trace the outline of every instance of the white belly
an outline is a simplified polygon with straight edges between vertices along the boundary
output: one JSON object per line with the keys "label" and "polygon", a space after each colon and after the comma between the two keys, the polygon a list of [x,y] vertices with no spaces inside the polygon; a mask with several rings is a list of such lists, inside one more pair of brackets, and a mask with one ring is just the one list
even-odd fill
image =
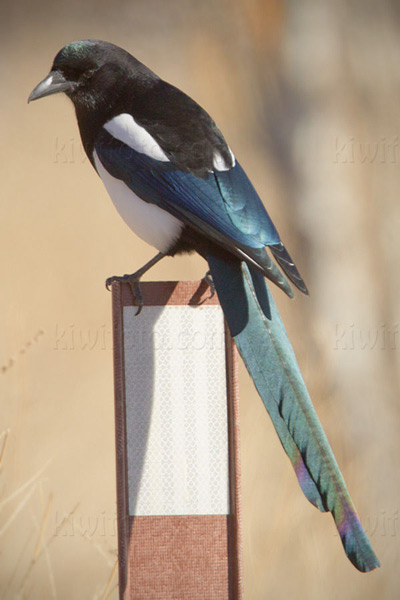
{"label": "white belly", "polygon": [[183,227],[183,223],[169,213],[155,205],[146,202],[139,198],[125,183],[109,174],[101,163],[95,151],[93,157],[98,172],[116,208],[120,215],[126,223],[139,237],[157,249],[161,252],[167,252],[169,249],[178,238]]}

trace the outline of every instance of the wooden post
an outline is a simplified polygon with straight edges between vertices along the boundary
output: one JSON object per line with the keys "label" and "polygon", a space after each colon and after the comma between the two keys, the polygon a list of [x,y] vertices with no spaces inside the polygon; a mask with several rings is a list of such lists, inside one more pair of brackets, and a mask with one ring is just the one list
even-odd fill
{"label": "wooden post", "polygon": [[137,317],[129,285],[116,283],[112,285],[113,313],[118,538],[120,598],[126,600],[229,600],[242,600],[240,504],[239,419],[236,351],[226,327],[216,294],[211,298],[208,285],[203,282],[143,282],[141,286],[144,302],[142,312]]}

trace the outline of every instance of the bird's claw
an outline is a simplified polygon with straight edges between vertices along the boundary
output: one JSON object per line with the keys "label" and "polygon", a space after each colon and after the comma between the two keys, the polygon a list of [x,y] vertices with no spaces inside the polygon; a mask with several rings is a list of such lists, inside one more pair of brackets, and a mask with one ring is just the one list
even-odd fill
{"label": "bird's claw", "polygon": [[107,278],[105,282],[105,286],[108,291],[111,291],[111,285],[116,281],[118,281],[118,277],[114,276]]}
{"label": "bird's claw", "polygon": [[137,307],[136,316],[140,314],[144,303],[143,301],[143,297],[140,286],[140,279],[132,275],[127,274],[122,276],[113,276],[106,279],[105,286],[109,292],[112,284],[116,282],[123,283],[128,283],[130,287],[134,299],[134,303]]}
{"label": "bird's claw", "polygon": [[211,298],[215,295],[216,291],[216,289],[213,281],[212,276],[210,271],[207,271],[203,278],[203,281],[208,284],[211,293],[210,298]]}
{"label": "bird's claw", "polygon": [[143,307],[144,301],[143,303],[143,298],[140,286],[140,281],[136,279],[137,280],[128,280],[136,306],[137,306],[137,310],[135,314],[135,317],[139,315]]}

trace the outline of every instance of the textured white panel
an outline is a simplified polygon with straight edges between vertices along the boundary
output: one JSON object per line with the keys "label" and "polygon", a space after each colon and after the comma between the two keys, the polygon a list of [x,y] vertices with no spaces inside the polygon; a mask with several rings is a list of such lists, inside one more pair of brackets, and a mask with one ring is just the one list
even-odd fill
{"label": "textured white panel", "polygon": [[228,438],[224,326],[222,310],[218,306],[191,307],[187,306],[143,307],[141,315],[135,316],[136,307],[124,307],[124,335],[127,420],[129,513],[133,515],[184,515],[229,514]]}

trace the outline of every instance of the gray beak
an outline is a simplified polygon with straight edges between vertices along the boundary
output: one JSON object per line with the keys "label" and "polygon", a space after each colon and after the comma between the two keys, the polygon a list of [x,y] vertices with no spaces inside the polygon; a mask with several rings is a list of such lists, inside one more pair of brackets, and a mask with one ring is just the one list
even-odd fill
{"label": "gray beak", "polygon": [[67,91],[68,90],[72,90],[74,86],[73,82],[67,81],[62,74],[58,71],[51,71],[47,77],[37,85],[31,93],[28,99],[28,103],[43,97],[54,94]]}

